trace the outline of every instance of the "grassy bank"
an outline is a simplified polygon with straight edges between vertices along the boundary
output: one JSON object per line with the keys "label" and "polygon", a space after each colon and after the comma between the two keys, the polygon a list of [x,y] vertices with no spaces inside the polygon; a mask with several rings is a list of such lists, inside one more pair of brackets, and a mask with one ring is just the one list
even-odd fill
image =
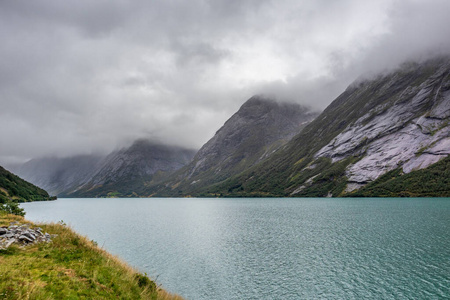
{"label": "grassy bank", "polygon": [[[0,299],[153,299],[183,299],[178,296],[170,294],[161,289],[152,281],[114,256],[101,249],[93,242],[79,235],[63,224],[39,224],[43,231],[56,235],[50,243],[31,244],[25,247],[14,245],[5,250],[0,250]],[[37,226],[21,217],[0,212],[0,226],[8,226],[15,221],[25,225]]]}

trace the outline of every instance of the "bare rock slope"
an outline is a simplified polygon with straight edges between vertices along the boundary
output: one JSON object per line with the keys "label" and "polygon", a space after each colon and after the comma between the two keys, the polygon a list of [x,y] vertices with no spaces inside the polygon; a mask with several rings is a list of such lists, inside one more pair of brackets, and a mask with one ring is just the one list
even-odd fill
{"label": "bare rock slope", "polygon": [[[391,180],[388,175],[395,171],[397,179],[404,175],[410,185],[396,183],[395,187],[383,182],[384,192],[380,195],[450,195],[450,189],[445,180],[447,158],[450,152],[450,57],[444,56],[425,61],[406,63],[392,71],[370,79],[359,80],[351,85],[316,118],[279,151],[261,163],[225,181],[219,185],[209,187],[209,194],[221,194],[233,196],[263,195],[278,196],[337,196],[350,195],[363,187],[367,188],[374,184],[380,184],[380,177],[385,181]],[[439,193],[435,193],[425,186],[418,189],[412,185],[416,182],[410,173],[425,178],[440,188]],[[429,175],[418,171],[430,168],[443,161],[445,162]],[[409,194],[408,189],[415,189]]]}
{"label": "bare rock slope", "polygon": [[[427,79],[416,85],[410,85],[398,94],[394,94],[383,104],[376,106],[348,126],[329,143],[316,153],[315,157],[330,157],[335,162],[351,156],[362,156],[362,159],[349,166],[346,171],[349,183],[347,192],[374,180],[385,173],[398,167],[402,168],[405,173],[420,169],[425,168],[450,154],[450,129],[448,122],[450,115],[450,66],[448,61],[442,61],[431,73]],[[384,84],[378,87],[378,93],[389,93],[397,83],[406,74],[396,73]],[[375,82],[361,86],[361,90],[370,89]]]}

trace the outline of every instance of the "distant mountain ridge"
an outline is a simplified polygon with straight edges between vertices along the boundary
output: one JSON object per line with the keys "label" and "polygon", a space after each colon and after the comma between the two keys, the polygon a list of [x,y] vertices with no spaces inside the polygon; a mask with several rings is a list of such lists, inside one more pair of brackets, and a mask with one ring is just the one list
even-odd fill
{"label": "distant mountain ridge", "polygon": [[83,155],[64,158],[48,158],[34,159],[22,165],[14,166],[14,171],[24,178],[47,189],[52,193],[64,197],[103,196],[135,196],[135,189],[140,190],[149,182],[160,176],[169,174],[190,162],[195,153],[194,150],[160,144],[145,140],[137,140],[129,147],[113,152],[106,156],[96,155]]}
{"label": "distant mountain ridge", "polygon": [[97,196],[142,196],[142,191],[145,186],[156,182],[165,176],[179,169],[191,161],[195,153],[193,150],[172,146],[163,145],[146,140],[136,140],[130,147],[111,153],[100,163],[99,167],[87,182],[79,186],[74,189],[65,191],[62,195],[74,197]]}
{"label": "distant mountain ridge", "polygon": [[88,182],[98,168],[101,162],[106,157],[99,155],[79,155],[65,158],[52,157],[48,157],[33,159],[21,165],[12,166],[11,169],[20,176],[33,183],[44,188],[54,195],[58,195],[75,187],[81,186]]}

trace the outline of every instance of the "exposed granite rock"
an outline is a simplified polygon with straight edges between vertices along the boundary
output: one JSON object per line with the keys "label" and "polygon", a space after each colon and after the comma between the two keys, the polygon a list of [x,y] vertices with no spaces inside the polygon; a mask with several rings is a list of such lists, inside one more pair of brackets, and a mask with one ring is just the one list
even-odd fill
{"label": "exposed granite rock", "polygon": [[432,76],[417,86],[410,86],[390,102],[383,105],[377,106],[351,124],[338,135],[328,144],[316,153],[315,157],[329,157],[335,162],[351,156],[359,156],[363,158],[347,168],[346,173],[349,183],[346,191],[354,190],[367,183],[374,180],[383,174],[398,167],[402,167],[405,174],[414,170],[425,168],[450,154],[450,128],[448,119],[450,115],[450,66],[448,62],[440,67]]}

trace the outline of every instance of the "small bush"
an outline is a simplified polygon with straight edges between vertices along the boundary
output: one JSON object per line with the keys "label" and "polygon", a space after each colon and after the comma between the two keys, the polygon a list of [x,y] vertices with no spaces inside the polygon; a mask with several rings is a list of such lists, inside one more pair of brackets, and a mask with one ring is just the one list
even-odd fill
{"label": "small bush", "polygon": [[25,212],[23,208],[20,207],[18,203],[12,201],[8,201],[8,202],[2,204],[1,202],[0,205],[0,211],[3,211],[9,214],[12,214],[20,216],[25,216]]}
{"label": "small bush", "polygon": [[136,279],[138,283],[139,287],[143,288],[146,287],[151,291],[156,291],[156,284],[148,278],[146,274],[142,274],[138,273],[136,275]]}

